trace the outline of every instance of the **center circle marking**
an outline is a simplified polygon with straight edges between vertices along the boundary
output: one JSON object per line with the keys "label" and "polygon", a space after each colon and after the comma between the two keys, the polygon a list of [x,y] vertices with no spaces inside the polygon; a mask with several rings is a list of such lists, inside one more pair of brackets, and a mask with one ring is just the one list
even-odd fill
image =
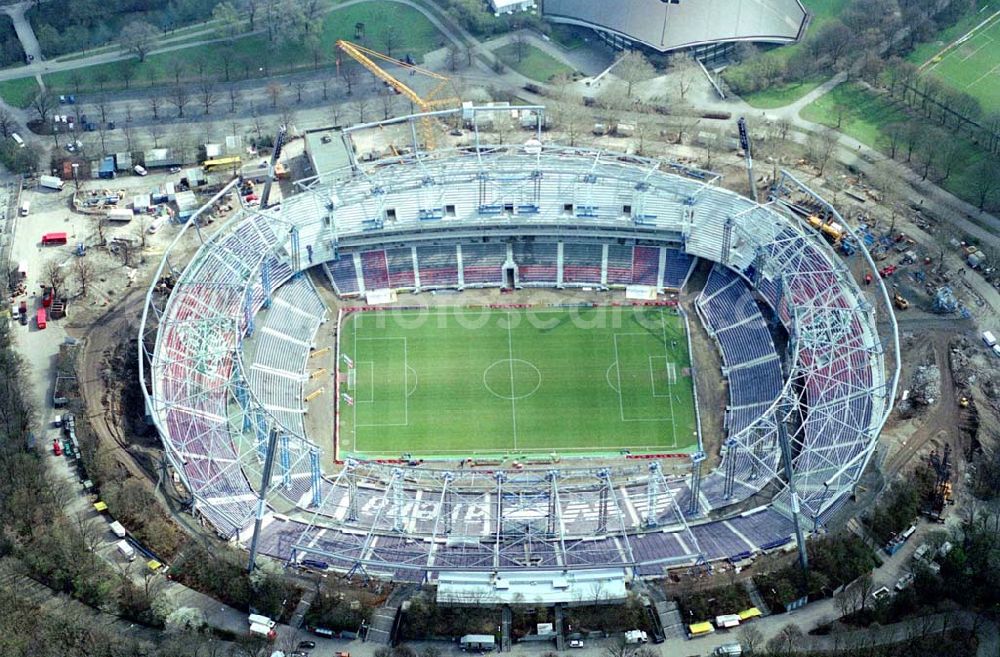
{"label": "center circle marking", "polygon": [[[537,367],[530,362],[522,359],[501,359],[488,366],[483,374],[484,387],[496,397],[507,400],[517,400],[526,398],[534,394],[540,386],[541,380],[541,374]],[[511,379],[513,373],[513,386]]]}

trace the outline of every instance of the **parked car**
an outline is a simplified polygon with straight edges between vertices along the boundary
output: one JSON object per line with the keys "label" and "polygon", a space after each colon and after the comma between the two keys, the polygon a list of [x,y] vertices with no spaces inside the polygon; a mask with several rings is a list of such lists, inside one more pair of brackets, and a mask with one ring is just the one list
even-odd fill
{"label": "parked car", "polygon": [[584,648],[584,644],[583,640],[579,639],[573,639],[569,641],[569,648]]}
{"label": "parked car", "polygon": [[170,167],[169,172],[169,173],[173,174],[180,173],[181,169],[180,167],[174,166],[175,167]]}
{"label": "parked car", "polygon": [[139,176],[145,176],[149,173],[145,168],[140,165],[135,165],[133,168],[134,173]]}
{"label": "parked car", "polygon": [[306,640],[304,641],[300,641],[297,646],[296,650],[310,650],[316,648],[316,643],[313,641]]}

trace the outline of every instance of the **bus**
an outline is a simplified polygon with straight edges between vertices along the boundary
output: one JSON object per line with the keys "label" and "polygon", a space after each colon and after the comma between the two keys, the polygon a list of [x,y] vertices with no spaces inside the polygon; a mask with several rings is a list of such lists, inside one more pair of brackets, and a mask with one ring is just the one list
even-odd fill
{"label": "bus", "polygon": [[41,243],[43,246],[56,245],[63,245],[67,243],[67,233],[63,232],[55,232],[51,233],[42,234]]}
{"label": "bus", "polygon": [[212,172],[227,169],[237,170],[241,165],[242,161],[240,157],[235,156],[233,157],[220,158],[207,160],[203,163],[203,167],[206,172]]}

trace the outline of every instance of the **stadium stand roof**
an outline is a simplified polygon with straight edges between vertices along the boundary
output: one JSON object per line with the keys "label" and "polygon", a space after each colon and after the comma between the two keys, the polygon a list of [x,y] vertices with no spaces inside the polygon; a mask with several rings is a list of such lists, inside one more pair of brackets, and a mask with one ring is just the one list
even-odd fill
{"label": "stadium stand roof", "polygon": [[625,574],[622,569],[598,569],[573,571],[547,570],[514,570],[495,573],[463,571],[445,572],[439,574],[437,582],[437,603],[442,604],[507,604],[528,602],[543,604],[565,603],[583,600],[590,602],[609,603],[625,599],[627,595]]}
{"label": "stadium stand roof", "polygon": [[350,157],[341,136],[340,130],[333,128],[325,128],[305,132],[305,151],[314,169],[314,173],[322,177],[330,172],[342,169],[350,163]]}
{"label": "stadium stand roof", "polygon": [[616,4],[615,11],[608,11],[607,3],[600,0],[546,0],[542,12],[548,20],[588,27],[617,36],[628,42],[640,44],[661,52],[682,49],[706,44],[738,41],[780,43],[795,42],[805,24],[807,13],[799,0],[683,0],[667,3],[660,0],[622,0]]}

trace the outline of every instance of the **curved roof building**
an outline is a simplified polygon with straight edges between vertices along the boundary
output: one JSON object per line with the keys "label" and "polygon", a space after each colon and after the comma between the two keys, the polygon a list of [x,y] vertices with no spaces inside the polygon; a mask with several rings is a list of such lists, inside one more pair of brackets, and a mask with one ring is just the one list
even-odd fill
{"label": "curved roof building", "polygon": [[749,42],[790,43],[798,39],[806,23],[807,13],[800,0],[649,0],[620,0],[614,3],[614,11],[609,11],[608,3],[603,0],[545,0],[542,14],[549,20],[592,28],[610,37],[619,45],[639,44],[662,52],[720,43],[745,41]]}

